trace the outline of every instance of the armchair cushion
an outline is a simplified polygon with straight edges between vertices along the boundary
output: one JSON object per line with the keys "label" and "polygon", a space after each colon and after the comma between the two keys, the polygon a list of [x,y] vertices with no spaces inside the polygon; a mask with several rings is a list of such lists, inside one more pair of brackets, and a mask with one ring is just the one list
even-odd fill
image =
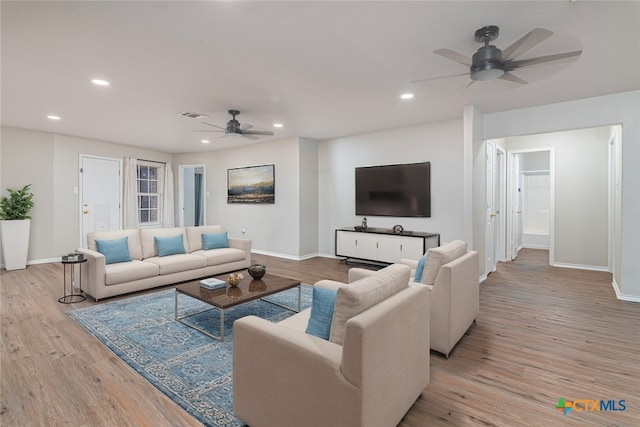
{"label": "armchair cushion", "polygon": [[392,295],[407,287],[409,280],[410,268],[400,264],[393,264],[371,275],[338,288],[331,328],[330,341],[343,346],[346,323],[349,319],[375,305]]}
{"label": "armchair cushion", "polygon": [[313,294],[311,312],[308,324],[305,332],[312,335],[325,339],[329,339],[333,314],[334,310],[336,295],[337,291],[314,286],[313,290]]}
{"label": "armchair cushion", "polygon": [[[429,285],[434,284],[439,271],[442,266],[454,260],[467,253],[467,243],[460,240],[456,240],[436,248],[432,248],[428,251],[429,254],[426,260],[425,265],[420,282]],[[415,282],[419,281],[414,279]]]}
{"label": "armchair cushion", "polygon": [[415,270],[415,272],[413,280],[415,282],[421,282],[422,277],[427,257],[428,257],[429,251],[428,249],[427,251],[418,261]]}

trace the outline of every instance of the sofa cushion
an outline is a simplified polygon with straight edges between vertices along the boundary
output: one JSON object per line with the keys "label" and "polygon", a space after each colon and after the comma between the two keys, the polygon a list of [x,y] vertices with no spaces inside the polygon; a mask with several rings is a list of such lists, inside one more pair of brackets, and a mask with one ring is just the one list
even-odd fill
{"label": "sofa cushion", "polygon": [[177,254],[161,257],[152,257],[144,260],[146,262],[156,264],[159,268],[159,274],[162,275],[170,274],[184,271],[193,270],[206,267],[206,260],[204,257],[193,254]]}
{"label": "sofa cushion", "polygon": [[168,237],[162,237],[154,236],[154,239],[158,256],[162,257],[165,256],[178,254],[182,254],[186,253],[184,243],[184,239],[182,234]]}
{"label": "sofa cushion", "polygon": [[221,248],[228,248],[229,244],[227,232],[226,231],[221,233],[204,233],[201,235],[202,241],[202,249],[207,250]]}
{"label": "sofa cushion", "polygon": [[124,237],[128,237],[128,247],[131,258],[135,260],[142,260],[142,251],[139,231],[136,229],[128,229],[126,230],[102,231],[87,233],[87,246],[89,250],[97,251],[96,240],[110,240]]}
{"label": "sofa cushion", "polygon": [[202,243],[202,239],[201,235],[204,233],[219,233],[223,231],[222,227],[219,225],[210,225],[208,226],[186,227],[186,233],[188,244],[188,249],[189,253],[199,250],[203,250]]}
{"label": "sofa cushion", "polygon": [[201,250],[193,252],[192,254],[204,257],[206,260],[206,265],[211,266],[224,264],[244,260],[247,254],[243,251],[239,249],[231,248],[219,248],[205,251]]}
{"label": "sofa cushion", "polygon": [[157,276],[159,275],[159,267],[154,264],[137,260],[130,261],[132,262],[111,264],[105,267],[105,285],[113,285],[147,278]]}
{"label": "sofa cushion", "polygon": [[120,238],[108,240],[95,240],[97,251],[101,253],[105,256],[105,264],[128,262],[132,261],[128,246],[128,237],[126,236]]}
{"label": "sofa cushion", "polygon": [[140,229],[140,239],[142,250],[142,259],[154,257],[158,255],[154,237],[168,237],[175,236],[179,234],[183,234],[183,244],[186,249],[187,245],[185,234],[185,229],[181,227],[176,227],[174,228],[144,228]]}
{"label": "sofa cushion", "polygon": [[335,302],[337,291],[314,286],[313,291],[311,312],[307,327],[305,331],[306,333],[325,339],[329,339],[332,319],[334,311]]}
{"label": "sofa cushion", "polygon": [[455,240],[439,247],[429,249],[429,255],[428,255],[420,282],[429,285],[434,284],[437,275],[441,267],[442,266],[467,253],[467,245],[465,241]]}
{"label": "sofa cushion", "polygon": [[409,282],[410,270],[409,266],[398,264],[392,264],[367,277],[355,281],[347,285],[338,288],[331,328],[330,341],[343,346],[346,322],[352,317],[366,310],[392,295],[407,287]]}

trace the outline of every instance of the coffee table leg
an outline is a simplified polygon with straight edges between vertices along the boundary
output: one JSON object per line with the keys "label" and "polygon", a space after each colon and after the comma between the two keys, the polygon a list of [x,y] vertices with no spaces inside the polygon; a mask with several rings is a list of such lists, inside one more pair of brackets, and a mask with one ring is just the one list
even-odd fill
{"label": "coffee table leg", "polygon": [[220,309],[220,341],[224,341],[224,309]]}
{"label": "coffee table leg", "polygon": [[298,312],[302,311],[301,310],[301,285],[302,284],[298,285]]}

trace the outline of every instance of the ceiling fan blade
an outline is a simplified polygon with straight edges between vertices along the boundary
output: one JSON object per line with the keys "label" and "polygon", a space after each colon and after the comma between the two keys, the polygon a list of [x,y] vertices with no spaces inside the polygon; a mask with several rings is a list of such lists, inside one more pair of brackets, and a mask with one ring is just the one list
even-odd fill
{"label": "ceiling fan blade", "polygon": [[193,132],[224,132],[224,130],[193,130]]}
{"label": "ceiling fan blade", "polygon": [[580,49],[579,51],[575,51],[549,55],[509,62],[505,64],[505,71],[511,71],[519,68],[542,64],[555,61],[559,61],[565,59],[569,59],[574,60],[581,55],[582,51]]}
{"label": "ceiling fan blade", "polygon": [[244,137],[244,135],[258,135],[273,136],[274,134],[274,132],[270,131],[260,131],[256,130],[248,131],[250,130],[246,131],[242,131],[241,133]]}
{"label": "ceiling fan blade", "polygon": [[241,123],[240,125],[240,129],[244,131],[245,130],[247,130],[253,127],[254,126],[248,123]]}
{"label": "ceiling fan blade", "polygon": [[509,81],[521,84],[527,84],[528,82],[508,72],[506,72],[501,76],[497,78],[499,79]]}
{"label": "ceiling fan blade", "polygon": [[553,32],[542,28],[535,28],[508,47],[503,50],[503,60],[506,61],[514,59],[553,35]]}
{"label": "ceiling fan blade", "polygon": [[416,83],[420,83],[428,81],[441,79],[453,77],[467,76],[470,74],[467,72],[459,74],[453,75],[451,75],[441,76],[416,80],[412,81],[411,83],[415,84]]}
{"label": "ceiling fan blade", "polygon": [[225,129],[224,127],[221,127],[217,125],[205,122],[200,122],[203,124],[210,126],[215,127],[222,130],[226,130]]}
{"label": "ceiling fan blade", "polygon": [[472,63],[472,59],[462,54],[456,52],[449,49],[438,49],[433,52],[437,54],[466,66],[470,67]]}
{"label": "ceiling fan blade", "polygon": [[243,137],[251,140],[255,140],[259,139],[258,136],[257,136],[250,134],[242,134]]}

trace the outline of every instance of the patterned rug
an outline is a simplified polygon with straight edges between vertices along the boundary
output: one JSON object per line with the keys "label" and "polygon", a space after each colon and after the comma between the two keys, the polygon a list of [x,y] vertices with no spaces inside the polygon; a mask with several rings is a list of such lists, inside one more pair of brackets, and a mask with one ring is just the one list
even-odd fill
{"label": "patterned rug", "polygon": [[[152,384],[206,426],[244,426],[233,414],[232,389],[232,324],[236,319],[252,314],[275,322],[295,314],[270,303],[258,300],[239,305],[225,311],[225,342],[220,342],[174,320],[174,290],[172,289],[70,311],[68,315],[77,321],[99,340]],[[219,335],[219,311],[213,310],[188,319],[193,323],[214,334]],[[211,307],[195,299],[179,294],[180,317]],[[269,297],[273,300],[292,307],[297,307],[298,289],[291,289]],[[311,306],[312,286],[302,285],[302,309]]]}

